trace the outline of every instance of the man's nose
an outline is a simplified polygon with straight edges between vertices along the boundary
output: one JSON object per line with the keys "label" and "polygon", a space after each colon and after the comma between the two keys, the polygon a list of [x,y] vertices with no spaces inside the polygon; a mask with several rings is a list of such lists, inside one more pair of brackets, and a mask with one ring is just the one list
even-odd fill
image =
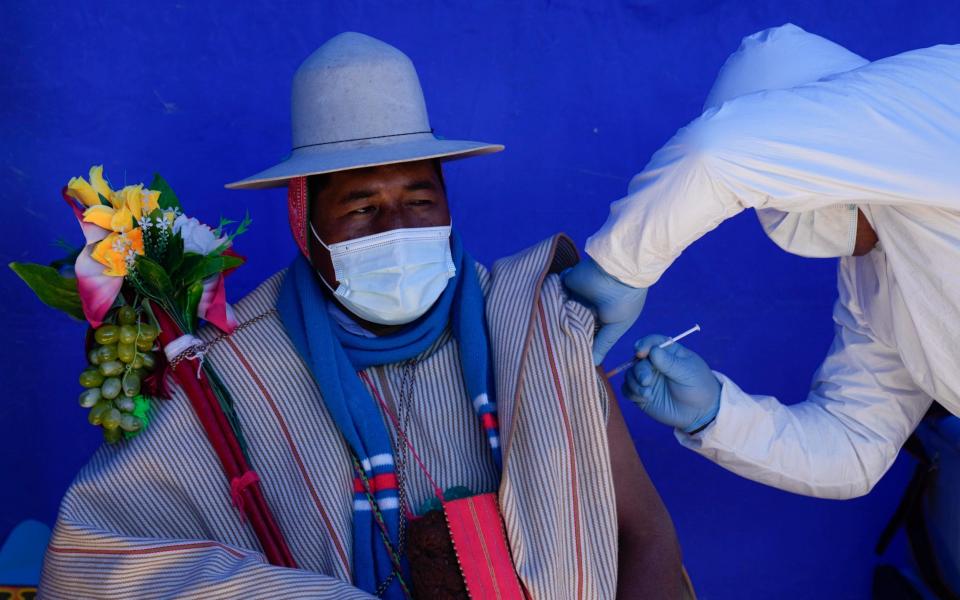
{"label": "man's nose", "polygon": [[377,232],[379,233],[396,229],[417,227],[416,215],[412,214],[412,211],[406,210],[402,203],[397,202],[381,208],[377,224]]}

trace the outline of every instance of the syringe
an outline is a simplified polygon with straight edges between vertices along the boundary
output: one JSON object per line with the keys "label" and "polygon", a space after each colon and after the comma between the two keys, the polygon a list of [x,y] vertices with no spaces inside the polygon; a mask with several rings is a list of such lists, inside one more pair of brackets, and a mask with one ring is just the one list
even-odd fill
{"label": "syringe", "polygon": [[[673,337],[672,337],[658,345],[658,348],[665,348],[690,335],[701,330],[700,324],[696,324],[696,325],[685,331]],[[623,363],[606,373],[607,378],[610,378],[628,369],[640,361],[636,356],[629,361]]]}

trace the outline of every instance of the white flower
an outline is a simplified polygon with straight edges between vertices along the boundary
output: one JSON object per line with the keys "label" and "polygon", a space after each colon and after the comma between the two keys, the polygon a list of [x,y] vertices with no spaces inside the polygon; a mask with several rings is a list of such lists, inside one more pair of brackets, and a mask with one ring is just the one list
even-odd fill
{"label": "white flower", "polygon": [[184,239],[184,252],[192,252],[203,255],[207,255],[227,241],[226,235],[217,239],[210,227],[193,218],[189,218],[184,215],[178,215],[174,221],[172,229]]}

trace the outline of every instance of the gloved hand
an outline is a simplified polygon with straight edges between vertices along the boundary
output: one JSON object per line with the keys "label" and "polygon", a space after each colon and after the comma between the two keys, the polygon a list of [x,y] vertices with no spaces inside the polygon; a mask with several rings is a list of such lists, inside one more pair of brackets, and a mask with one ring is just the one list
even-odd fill
{"label": "gloved hand", "polygon": [[587,257],[574,267],[563,272],[561,278],[564,285],[571,296],[593,310],[601,327],[595,337],[593,347],[593,358],[596,365],[600,364],[609,350],[635,322],[641,313],[647,293],[647,288],[635,288],[625,284],[608,274],[590,258]]}
{"label": "gloved hand", "polygon": [[698,431],[714,420],[719,410],[721,385],[704,360],[696,354],[678,343],[662,348],[657,347],[670,338],[660,335],[648,335],[635,343],[636,356],[642,360],[628,370],[622,390],[639,408],[658,421],[689,433]]}

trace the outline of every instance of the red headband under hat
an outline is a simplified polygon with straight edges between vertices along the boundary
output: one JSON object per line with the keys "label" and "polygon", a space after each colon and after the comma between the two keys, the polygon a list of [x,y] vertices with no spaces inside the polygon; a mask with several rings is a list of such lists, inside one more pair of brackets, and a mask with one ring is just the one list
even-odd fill
{"label": "red headband under hat", "polygon": [[307,241],[307,222],[309,211],[309,206],[307,194],[307,176],[293,177],[288,182],[288,211],[290,227],[295,241],[303,255],[309,260],[310,256]]}

